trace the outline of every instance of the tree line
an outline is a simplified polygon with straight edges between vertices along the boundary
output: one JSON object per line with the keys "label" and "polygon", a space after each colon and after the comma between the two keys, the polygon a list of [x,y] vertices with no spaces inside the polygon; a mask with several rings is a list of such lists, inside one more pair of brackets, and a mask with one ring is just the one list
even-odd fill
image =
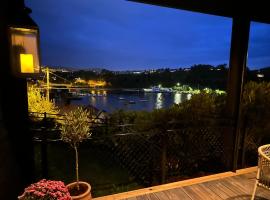
{"label": "tree line", "polygon": [[[169,68],[156,70],[154,72],[150,72],[146,71],[138,74],[132,73],[118,73],[104,69],[98,73],[92,71],[86,70],[82,70],[66,73],[56,72],[61,76],[73,82],[78,77],[85,80],[102,80],[108,82],[106,87],[117,88],[146,88],[157,85],[161,85],[164,87],[172,87],[179,83],[183,85],[188,85],[195,89],[202,89],[206,87],[214,89],[219,89],[226,90],[228,71],[229,71],[226,64],[223,64],[215,66],[202,64],[198,64],[193,66],[189,68],[184,69],[180,68],[172,71]],[[252,81],[270,81],[270,67],[268,68],[264,68],[260,70],[246,70],[246,79]],[[258,78],[257,75],[259,73],[264,73],[264,78]]]}

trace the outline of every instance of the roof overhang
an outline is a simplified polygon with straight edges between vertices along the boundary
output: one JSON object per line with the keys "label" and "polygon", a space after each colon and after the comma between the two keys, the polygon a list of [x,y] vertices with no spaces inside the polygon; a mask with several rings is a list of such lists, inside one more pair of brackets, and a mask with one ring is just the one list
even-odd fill
{"label": "roof overhang", "polygon": [[243,2],[235,0],[127,0],[130,1],[155,5],[185,10],[202,13],[220,16],[233,18],[238,17],[244,17],[249,19],[253,21],[265,23],[270,23],[270,19],[269,8],[267,1],[263,0],[249,1],[243,1]]}

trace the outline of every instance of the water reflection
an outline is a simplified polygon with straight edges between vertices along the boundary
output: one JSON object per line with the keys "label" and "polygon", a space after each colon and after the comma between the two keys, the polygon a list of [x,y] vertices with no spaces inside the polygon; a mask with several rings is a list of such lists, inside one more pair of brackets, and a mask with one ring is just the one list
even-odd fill
{"label": "water reflection", "polygon": [[103,104],[107,104],[107,96],[103,96],[102,98]]}
{"label": "water reflection", "polygon": [[99,92],[99,96],[97,91],[92,90],[90,95],[84,96],[81,100],[73,101],[70,103],[80,105],[91,105],[96,108],[100,110],[104,110],[110,113],[116,110],[122,109],[125,110],[140,110],[151,111],[154,109],[168,108],[174,104],[178,104],[186,100],[191,98],[191,94],[177,93],[147,93],[139,92],[141,93],[136,92],[114,91],[108,91],[104,90]]}
{"label": "water reflection", "polygon": [[156,100],[156,104],[155,108],[158,109],[162,108],[163,102],[163,100],[162,93],[157,93]]}
{"label": "water reflection", "polygon": [[103,90],[105,91],[102,91],[102,100],[104,105],[108,104],[107,103],[107,91]]}
{"label": "water reflection", "polygon": [[176,104],[180,104],[182,101],[182,94],[180,93],[176,93],[174,96],[174,103]]}
{"label": "water reflection", "polygon": [[90,103],[95,106],[96,104],[96,100],[95,96],[91,96],[90,99]]}

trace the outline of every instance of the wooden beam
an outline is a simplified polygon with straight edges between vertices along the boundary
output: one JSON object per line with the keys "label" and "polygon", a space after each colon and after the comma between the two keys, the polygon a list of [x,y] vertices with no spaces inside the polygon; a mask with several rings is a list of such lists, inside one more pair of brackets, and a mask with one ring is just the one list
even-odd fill
{"label": "wooden beam", "polygon": [[[12,67],[11,67],[9,51],[10,52],[9,38],[7,29],[9,24],[10,18],[20,17],[24,13],[23,0],[5,0],[1,2],[0,11],[0,39],[1,43],[0,48],[0,114],[0,162],[1,160],[0,169],[0,195],[1,199],[16,199],[19,194],[23,192],[23,189],[33,181],[34,161],[32,139],[28,125],[28,107],[27,96],[26,79],[22,79],[14,77],[11,72]],[[16,11],[21,10],[20,13]]]}
{"label": "wooden beam", "polygon": [[[226,138],[225,148],[226,148],[224,157],[227,157],[227,161],[228,166],[232,166],[235,171],[237,168],[238,154],[238,150],[240,142],[240,112],[239,112],[245,75],[248,48],[250,27],[250,20],[245,18],[234,18],[233,20],[231,41],[230,58],[229,70],[227,88],[227,114],[229,118],[233,120],[233,128],[231,132],[226,134]],[[233,154],[232,158],[229,157]]]}
{"label": "wooden beam", "polygon": [[191,11],[221,16],[227,17],[231,17],[232,15],[231,2],[230,0],[226,1],[220,0],[219,1],[213,0],[205,0],[201,1],[195,0],[129,0],[132,1],[154,5],[165,7],[173,8]]}
{"label": "wooden beam", "polygon": [[268,5],[268,1],[260,0],[256,1],[245,1],[244,4],[245,9],[241,9],[233,0],[127,0],[130,1],[154,5],[172,8],[179,9],[208,14],[220,16],[233,18],[238,17],[243,17],[248,18],[253,21],[261,22],[266,23],[270,23],[270,17],[268,9],[267,11]]}

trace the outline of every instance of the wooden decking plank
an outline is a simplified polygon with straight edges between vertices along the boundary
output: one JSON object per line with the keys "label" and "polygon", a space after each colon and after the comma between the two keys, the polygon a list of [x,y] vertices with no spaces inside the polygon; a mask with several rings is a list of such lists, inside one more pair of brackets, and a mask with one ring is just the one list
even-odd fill
{"label": "wooden decking plank", "polygon": [[212,199],[215,200],[220,200],[225,199],[223,195],[219,194],[216,193],[209,188],[205,185],[203,183],[201,184],[196,185],[198,188],[199,189],[203,191],[204,191],[204,193]]}
{"label": "wooden decking plank", "polygon": [[252,180],[244,178],[240,178],[240,179],[235,177],[231,177],[226,180],[226,181],[230,181],[232,185],[233,185],[241,190],[247,194],[253,193],[252,192],[253,188],[255,181],[256,180]]}
{"label": "wooden decking plank", "polygon": [[204,194],[202,195],[200,191],[198,191],[196,187],[188,186],[184,187],[183,186],[183,191],[193,200],[212,200],[212,199],[204,195]]}
{"label": "wooden decking plank", "polygon": [[137,200],[149,200],[147,196],[148,195],[139,195],[141,196],[137,196]]}
{"label": "wooden decking plank", "polygon": [[240,187],[234,182],[233,183],[234,179],[233,181],[228,179],[223,179],[225,180],[222,180],[223,185],[232,191],[236,194],[249,194],[249,192],[248,192],[244,189],[243,189]]}
{"label": "wooden decking plank", "polygon": [[[201,197],[204,199],[214,200],[215,199],[210,192],[210,195],[206,190],[205,192],[205,188],[199,187],[197,183],[196,185],[189,186],[190,188],[191,189],[195,192]],[[220,197],[217,198],[220,200]]]}
{"label": "wooden decking plank", "polygon": [[154,196],[160,200],[168,200],[168,196],[162,191],[161,192],[157,192],[153,194]]}
{"label": "wooden decking plank", "polygon": [[208,195],[214,199],[225,199],[229,197],[227,194],[222,193],[222,191],[220,192],[216,192],[216,190],[211,189],[207,184],[201,183],[202,184],[198,184],[198,187],[203,189],[204,191],[208,193]]}
{"label": "wooden decking plank", "polygon": [[[240,170],[235,173],[231,172],[227,172],[219,174],[209,176],[171,183],[159,186],[155,186],[148,188],[141,189],[118,194],[110,195],[93,199],[94,200],[159,200],[219,200],[224,199],[228,200],[249,199],[253,190],[255,182],[256,172],[256,167]],[[268,190],[258,187],[256,194],[256,196],[260,197],[264,197],[264,199],[270,200],[270,193]]]}
{"label": "wooden decking plank", "polygon": [[[236,193],[236,195],[239,194],[243,195],[250,194],[250,191],[248,191],[236,182],[235,182],[231,180],[225,180],[223,181],[226,188],[227,186],[228,188]],[[231,187],[228,187],[229,186]]]}
{"label": "wooden decking plank", "polygon": [[238,175],[240,176],[230,177],[234,179],[238,182],[245,186],[247,184],[249,185],[255,183],[255,177],[251,178],[250,176],[246,175]]}
{"label": "wooden decking plank", "polygon": [[256,196],[257,197],[264,198],[265,199],[270,200],[270,191],[264,188],[260,187],[258,187],[256,191],[255,197]]}
{"label": "wooden decking plank", "polygon": [[221,198],[224,199],[228,199],[226,198],[232,197],[230,196],[222,190],[217,187],[218,186],[208,185],[204,185],[207,187],[213,192]]}
{"label": "wooden decking plank", "polygon": [[210,181],[212,182],[208,182],[204,183],[206,187],[207,187],[211,190],[217,194],[221,197],[225,199],[231,197],[235,196],[235,193],[227,188],[228,187],[223,186],[221,182],[219,181]]}
{"label": "wooden decking plank", "polygon": [[177,189],[173,189],[166,191],[165,192],[169,198],[171,200],[191,200],[191,198],[184,192],[182,188],[175,188]]}
{"label": "wooden decking plank", "polygon": [[[251,197],[253,190],[255,182],[255,179],[251,180],[252,179],[246,179],[243,177],[231,177],[227,179],[233,179],[232,181],[234,185],[238,187],[241,191],[245,191],[246,195],[244,196],[251,198]],[[270,193],[266,191],[262,191],[261,189],[263,188],[258,188],[256,192],[256,195],[257,197],[262,199],[263,200],[268,199],[270,200]]]}
{"label": "wooden decking plank", "polygon": [[129,197],[131,198],[122,199],[125,200],[137,200],[137,198],[135,197]]}
{"label": "wooden decking plank", "polygon": [[156,193],[148,194],[148,196],[149,196],[151,200],[160,200],[160,198],[159,198],[157,193],[159,192]]}

